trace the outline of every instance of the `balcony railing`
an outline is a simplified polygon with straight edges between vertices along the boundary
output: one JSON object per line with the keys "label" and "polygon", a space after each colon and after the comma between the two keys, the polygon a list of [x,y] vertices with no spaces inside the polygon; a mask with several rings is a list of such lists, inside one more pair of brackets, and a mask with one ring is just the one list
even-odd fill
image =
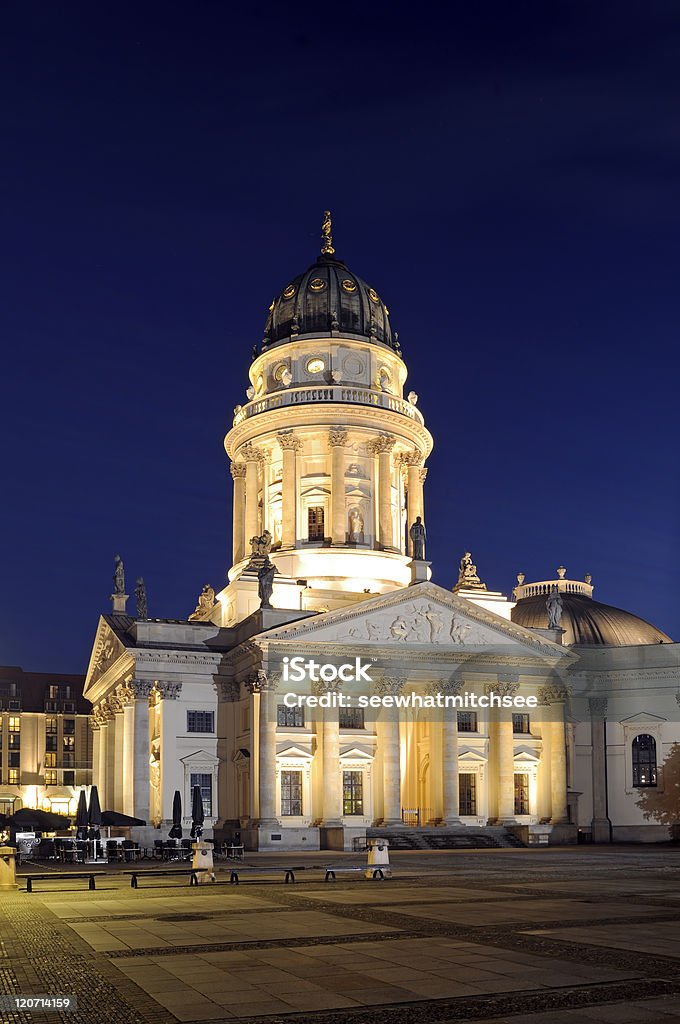
{"label": "balcony railing", "polygon": [[561,593],[579,595],[592,598],[593,586],[585,582],[562,579],[544,581],[528,584],[518,585],[514,588],[513,595],[515,600],[537,596],[543,596],[547,597],[556,589]]}
{"label": "balcony railing", "polygon": [[239,408],[234,417],[233,425],[237,426],[250,417],[279,408],[314,403],[334,403],[370,406],[395,412],[421,424],[425,423],[422,414],[409,402],[390,394],[366,388],[337,385],[321,385],[313,387],[289,388],[253,401]]}

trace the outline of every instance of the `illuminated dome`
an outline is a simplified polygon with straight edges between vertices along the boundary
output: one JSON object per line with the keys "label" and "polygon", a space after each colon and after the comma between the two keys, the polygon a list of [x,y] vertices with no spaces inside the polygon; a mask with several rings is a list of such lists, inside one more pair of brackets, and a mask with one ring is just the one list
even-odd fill
{"label": "illuminated dome", "polygon": [[629,646],[672,642],[670,637],[633,613],[592,600],[591,576],[587,576],[585,582],[565,579],[566,570],[560,566],[557,579],[528,584],[524,584],[524,576],[520,574],[513,595],[517,603],[511,613],[512,621],[524,627],[547,629],[548,625],[547,597],[556,588],[560,593],[564,604],[560,627],[564,630],[563,643],[569,645]]}
{"label": "illuminated dome", "polygon": [[320,256],[306,271],[289,280],[271,304],[262,342],[262,351],[272,345],[305,337],[343,336],[358,337],[387,345],[401,356],[397,333],[393,332],[389,320],[389,311],[376,291],[348,268],[346,264],[335,255],[330,234],[330,220],[328,215],[324,227],[324,246]]}

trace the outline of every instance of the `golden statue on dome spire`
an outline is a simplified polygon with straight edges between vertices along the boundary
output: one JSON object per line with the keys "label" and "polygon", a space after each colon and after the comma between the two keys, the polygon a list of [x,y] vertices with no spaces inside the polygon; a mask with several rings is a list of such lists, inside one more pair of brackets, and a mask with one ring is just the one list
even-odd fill
{"label": "golden statue on dome spire", "polygon": [[332,244],[332,234],[331,211],[324,211],[324,218],[322,226],[322,239],[323,243],[321,251],[322,255],[331,255],[335,253],[335,250]]}

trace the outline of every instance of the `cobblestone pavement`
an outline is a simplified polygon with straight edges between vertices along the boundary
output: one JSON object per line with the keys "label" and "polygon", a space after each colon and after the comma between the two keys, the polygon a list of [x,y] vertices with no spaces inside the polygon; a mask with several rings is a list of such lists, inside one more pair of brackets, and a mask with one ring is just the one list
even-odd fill
{"label": "cobblestone pavement", "polygon": [[239,887],[228,886],[228,872],[218,873],[219,885],[191,889],[184,881],[160,876],[132,891],[125,876],[112,871],[98,879],[96,893],[83,888],[83,879],[38,881],[34,892],[0,893],[0,989],[3,993],[73,995],[79,1000],[76,1014],[0,1012],[0,1021],[100,1024],[174,1024],[178,1021],[314,1021],[318,1024],[419,1024],[433,1022],[483,1021],[489,1024],[591,1024],[595,1022],[680,1022],[680,849],[619,847],[393,854],[394,879],[380,883],[354,877],[325,885],[318,865],[340,861],[329,854],[252,855],[248,863],[263,868],[294,863],[299,868],[296,885],[283,885],[281,873],[247,874]]}

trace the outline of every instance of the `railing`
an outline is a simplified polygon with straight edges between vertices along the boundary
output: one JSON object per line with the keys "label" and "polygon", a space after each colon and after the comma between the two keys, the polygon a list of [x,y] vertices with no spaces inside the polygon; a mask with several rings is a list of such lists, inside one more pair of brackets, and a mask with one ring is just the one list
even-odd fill
{"label": "railing", "polygon": [[344,403],[358,405],[367,405],[393,411],[423,425],[424,421],[422,414],[409,402],[388,393],[375,391],[371,389],[338,385],[321,386],[287,389],[255,400],[239,408],[234,417],[233,425],[237,426],[248,418],[274,409],[311,403]]}
{"label": "railing", "polygon": [[536,596],[549,596],[556,588],[560,593],[565,593],[591,597],[594,589],[592,585],[584,582],[560,579],[529,584],[517,585],[512,592],[515,600]]}
{"label": "railing", "polygon": [[401,813],[402,823],[410,827],[420,827],[431,821],[433,816],[431,808],[402,808]]}

